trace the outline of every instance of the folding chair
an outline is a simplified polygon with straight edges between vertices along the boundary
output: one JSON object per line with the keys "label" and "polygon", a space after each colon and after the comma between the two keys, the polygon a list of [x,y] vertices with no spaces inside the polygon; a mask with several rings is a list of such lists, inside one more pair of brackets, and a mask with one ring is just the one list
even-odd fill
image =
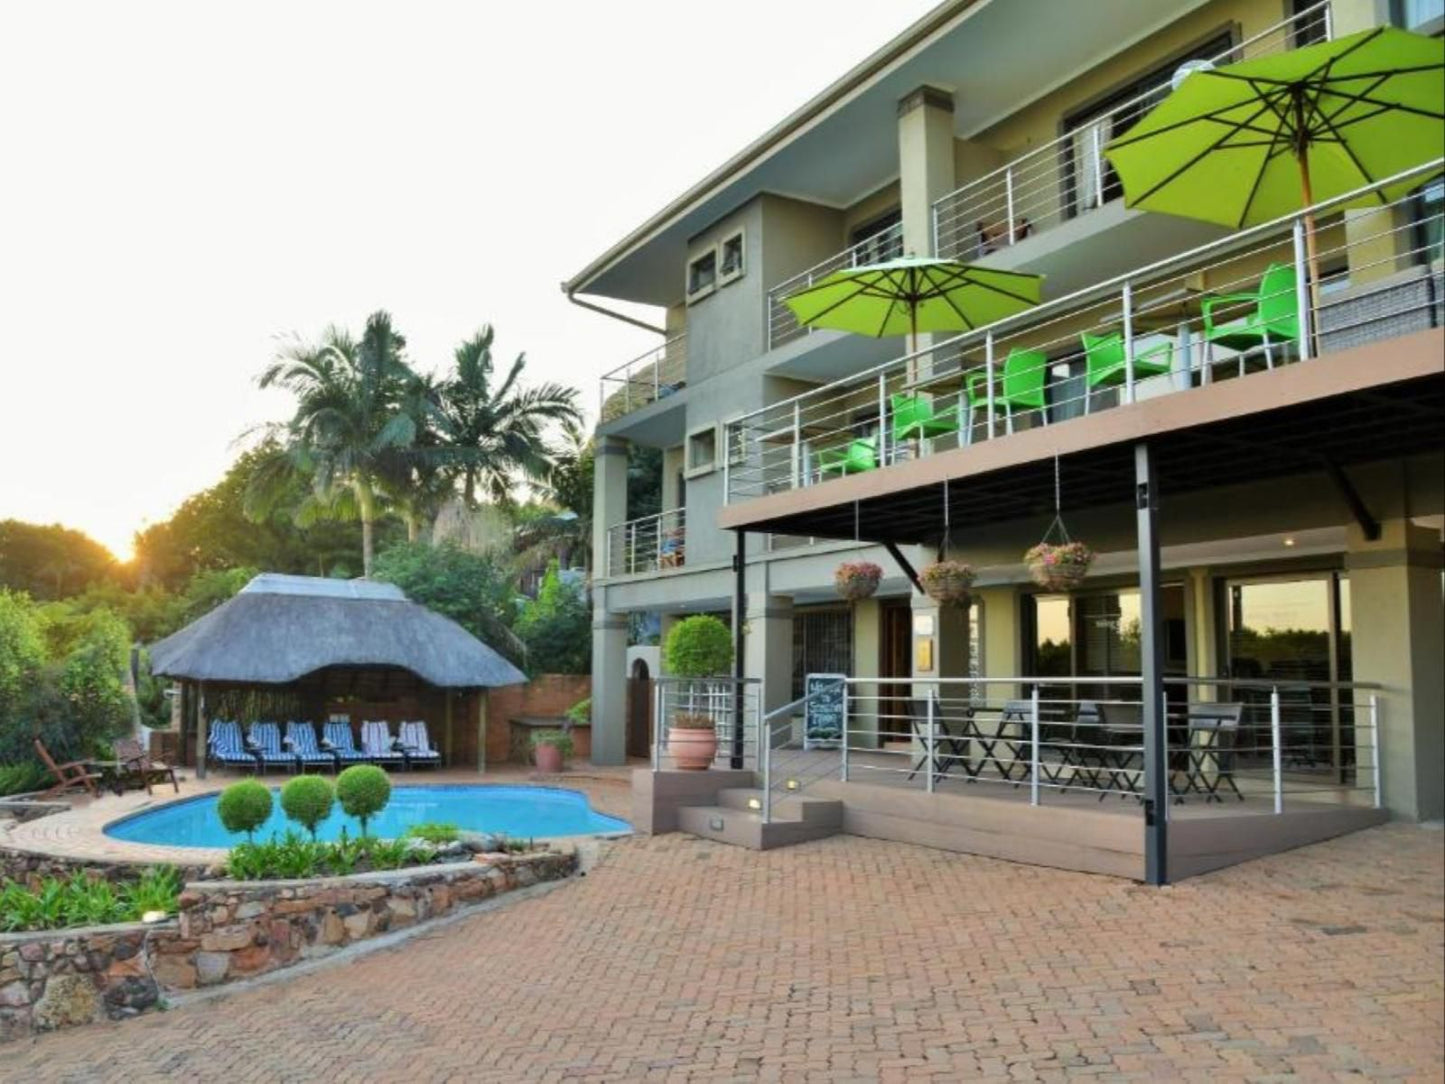
{"label": "folding chair", "polygon": [[[1234,753],[1244,705],[1240,703],[1197,703],[1188,706],[1188,762],[1184,793],[1199,791],[1205,793],[1205,801],[1224,801],[1219,789],[1225,785],[1242,801],[1244,797],[1234,781]],[[1182,802],[1183,794],[1176,794],[1176,802]]]}

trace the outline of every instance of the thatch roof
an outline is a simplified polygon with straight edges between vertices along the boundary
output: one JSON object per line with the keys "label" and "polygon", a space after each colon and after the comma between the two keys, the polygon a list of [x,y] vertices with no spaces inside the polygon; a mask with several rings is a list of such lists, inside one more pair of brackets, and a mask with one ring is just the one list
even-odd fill
{"label": "thatch roof", "polygon": [[434,686],[454,688],[492,687],[526,682],[525,674],[456,623],[411,601],[395,586],[364,581],[342,581],[311,577],[264,574],[256,577],[235,597],[150,648],[153,673],[190,680],[253,684],[286,684],[321,668],[336,667],[403,667]]}

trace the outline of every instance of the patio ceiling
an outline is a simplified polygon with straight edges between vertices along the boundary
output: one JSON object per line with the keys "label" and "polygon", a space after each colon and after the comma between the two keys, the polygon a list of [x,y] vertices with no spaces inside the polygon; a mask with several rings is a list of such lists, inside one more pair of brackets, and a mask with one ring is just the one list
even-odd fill
{"label": "patio ceiling", "polygon": [[[1338,468],[1441,451],[1445,423],[1445,370],[1430,375],[1148,436],[1161,497],[1294,475],[1331,476]],[[763,520],[744,516],[748,505],[770,502],[776,497],[734,506],[724,512],[723,526],[788,535],[901,544],[935,545],[944,534],[944,487],[953,531],[1049,514],[1054,504],[1053,452],[994,469],[876,492],[883,478],[957,453],[947,452],[922,460],[800,491],[818,497],[831,488],[839,499],[795,512],[782,511]],[[1058,454],[1065,510],[1132,503],[1134,487],[1133,449],[1140,436],[1120,434],[1114,441]],[[1109,419],[1106,412],[1064,425],[1088,425]],[[875,482],[872,493],[855,495],[863,478]],[[1348,482],[1342,492],[1342,510],[1347,507]],[[993,444],[1016,441],[1023,433]]]}

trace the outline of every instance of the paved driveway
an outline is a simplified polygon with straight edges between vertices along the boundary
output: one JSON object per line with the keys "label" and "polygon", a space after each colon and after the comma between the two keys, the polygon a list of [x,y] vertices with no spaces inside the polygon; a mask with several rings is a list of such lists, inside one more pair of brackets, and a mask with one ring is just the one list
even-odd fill
{"label": "paved driveway", "polygon": [[760,855],[679,836],[619,842],[585,880],[351,962],[119,1025],[98,1025],[0,1049],[0,1078],[11,1080],[260,1080],[863,1079],[1056,1078],[1079,1073],[1132,1078],[1244,1079],[1286,1074],[1439,1080],[1442,1070],[1442,835],[1436,830],[1389,826],[1157,890],[1118,881],[846,837]]}

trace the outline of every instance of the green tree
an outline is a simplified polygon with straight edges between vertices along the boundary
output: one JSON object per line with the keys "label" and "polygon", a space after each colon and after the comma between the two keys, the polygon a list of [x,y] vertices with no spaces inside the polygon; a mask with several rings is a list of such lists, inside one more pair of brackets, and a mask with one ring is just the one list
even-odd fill
{"label": "green tree", "polygon": [[9,519],[0,521],[0,586],[24,592],[37,599],[61,598],[85,589],[89,585],[115,579],[120,571],[113,555],[103,546],[82,532],[58,525],[39,525]]}
{"label": "green tree", "polygon": [[525,389],[519,382],[525,366],[525,354],[519,354],[499,383],[494,385],[493,328],[489,325],[458,346],[454,354],[455,371],[441,385],[435,421],[439,445],[435,459],[447,476],[460,486],[466,507],[476,507],[479,491],[498,504],[510,504],[516,474],[543,481],[553,465],[543,434],[548,424],[581,422],[576,390],[552,382]]}
{"label": "green tree", "polygon": [[0,588],[0,761],[17,758],[17,752],[27,760],[30,755],[25,735],[21,733],[21,716],[28,705],[31,693],[38,682],[46,660],[45,642],[36,608],[26,596]]}
{"label": "green tree", "polygon": [[535,599],[525,606],[517,622],[516,631],[526,644],[529,673],[585,674],[591,671],[591,611],[585,597],[578,587],[563,580],[559,572],[558,561],[550,562]]}
{"label": "green tree", "polygon": [[412,447],[425,420],[417,416],[415,399],[410,393],[418,380],[405,359],[405,339],[394,329],[387,312],[372,313],[359,341],[338,327],[328,328],[318,343],[293,342],[262,372],[259,382],[262,388],[276,386],[292,392],[296,405],[290,420],[272,430],[280,448],[252,484],[253,512],[275,509],[277,494],[301,477],[311,479],[317,518],[354,516],[362,522],[362,574],[370,576],[373,567],[375,525],[381,512],[386,483],[397,452]]}
{"label": "green tree", "polygon": [[471,553],[453,544],[400,543],[378,555],[373,578],[398,585],[410,599],[450,618],[517,664],[526,658],[526,646],[512,630],[515,594],[509,574],[499,561],[489,556]]}
{"label": "green tree", "polygon": [[568,423],[563,427],[564,443],[554,454],[553,464],[538,489],[546,504],[525,506],[518,510],[516,536],[519,564],[528,569],[538,567],[544,560],[555,557],[565,568],[574,567],[574,559],[580,556],[582,567],[591,570],[592,514],[594,474],[593,443],[578,424]]}

